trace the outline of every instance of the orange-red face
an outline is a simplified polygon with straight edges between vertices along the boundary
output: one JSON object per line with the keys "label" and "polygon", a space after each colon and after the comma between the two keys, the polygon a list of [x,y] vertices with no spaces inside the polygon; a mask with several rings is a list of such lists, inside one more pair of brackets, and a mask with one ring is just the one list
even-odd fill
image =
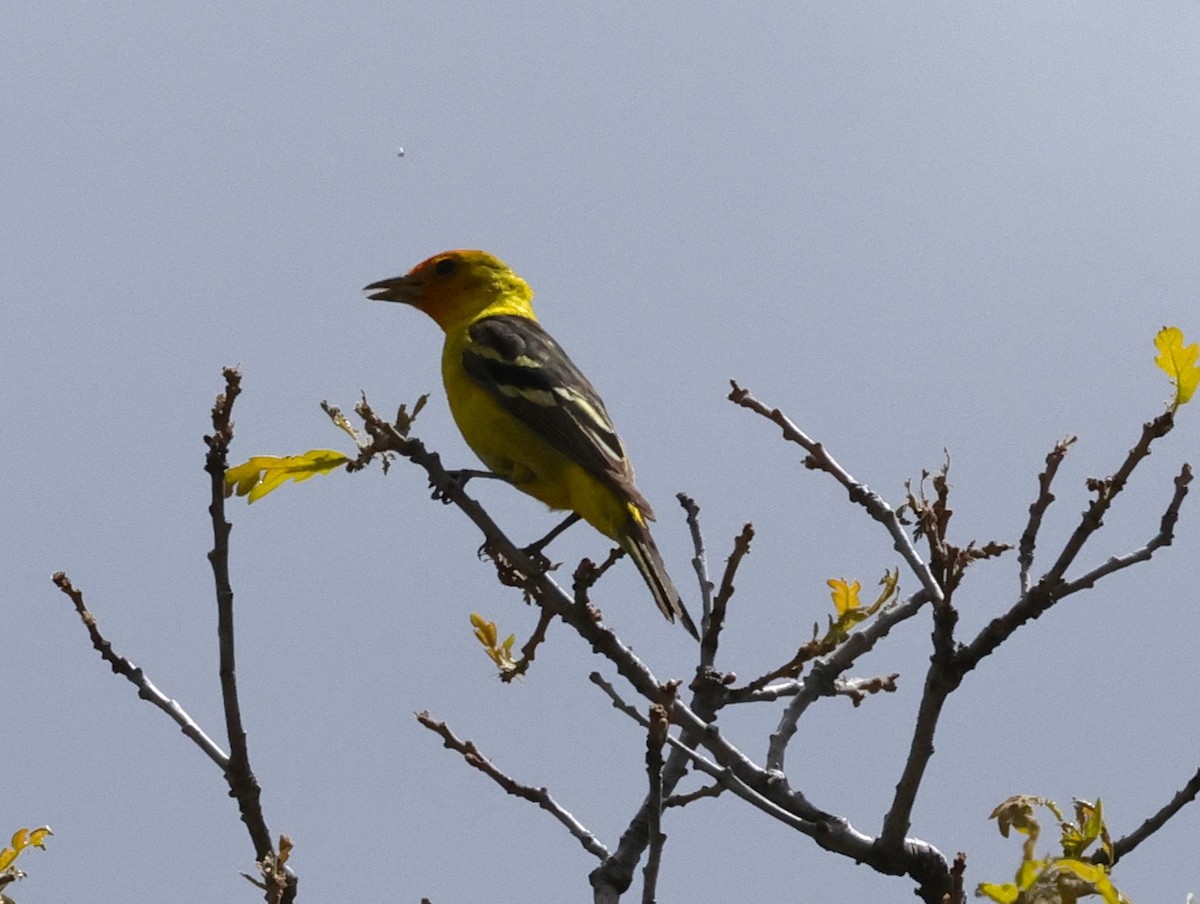
{"label": "orange-red face", "polygon": [[481,250],[451,250],[433,256],[414,267],[408,274],[370,284],[364,289],[370,299],[407,303],[423,311],[444,327],[464,316],[480,310],[516,286],[527,287],[501,260]]}

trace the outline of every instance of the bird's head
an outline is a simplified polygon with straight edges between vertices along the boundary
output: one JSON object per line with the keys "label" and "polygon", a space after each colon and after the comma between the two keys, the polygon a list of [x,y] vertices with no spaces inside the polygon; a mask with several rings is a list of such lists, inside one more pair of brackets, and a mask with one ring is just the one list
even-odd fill
{"label": "bird's head", "polygon": [[502,261],[490,254],[477,250],[452,250],[435,255],[417,265],[406,275],[372,283],[364,288],[370,299],[403,302],[422,310],[446,330],[468,323],[483,313],[532,315],[530,304],[533,294],[528,284],[518,276]]}

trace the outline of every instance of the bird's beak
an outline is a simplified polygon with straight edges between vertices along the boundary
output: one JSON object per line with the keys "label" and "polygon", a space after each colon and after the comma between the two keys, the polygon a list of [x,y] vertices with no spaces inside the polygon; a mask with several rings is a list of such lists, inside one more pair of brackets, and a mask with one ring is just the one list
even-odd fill
{"label": "bird's beak", "polygon": [[414,303],[420,299],[422,286],[420,282],[410,276],[400,276],[371,283],[363,289],[369,299],[407,303]]}

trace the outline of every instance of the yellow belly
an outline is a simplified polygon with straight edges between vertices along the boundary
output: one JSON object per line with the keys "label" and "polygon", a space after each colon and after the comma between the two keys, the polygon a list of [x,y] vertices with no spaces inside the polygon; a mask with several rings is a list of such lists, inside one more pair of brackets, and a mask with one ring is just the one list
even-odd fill
{"label": "yellow belly", "polygon": [[600,532],[613,539],[620,538],[631,515],[636,517],[633,507],[610,487],[596,478],[507,411],[468,375],[461,371],[446,380],[446,390],[451,412],[466,442],[489,470],[504,477],[519,489],[554,509],[575,511]]}

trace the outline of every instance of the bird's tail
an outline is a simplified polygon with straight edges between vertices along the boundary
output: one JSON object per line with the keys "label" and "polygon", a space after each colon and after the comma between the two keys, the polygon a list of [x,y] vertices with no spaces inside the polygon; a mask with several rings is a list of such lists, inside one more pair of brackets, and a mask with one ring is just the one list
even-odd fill
{"label": "bird's tail", "polygon": [[698,630],[684,606],[679,594],[670,577],[660,554],[645,524],[631,518],[629,528],[619,539],[620,545],[633,560],[651,592],[658,607],[668,621],[674,623],[677,617],[682,625],[695,639],[699,640]]}

